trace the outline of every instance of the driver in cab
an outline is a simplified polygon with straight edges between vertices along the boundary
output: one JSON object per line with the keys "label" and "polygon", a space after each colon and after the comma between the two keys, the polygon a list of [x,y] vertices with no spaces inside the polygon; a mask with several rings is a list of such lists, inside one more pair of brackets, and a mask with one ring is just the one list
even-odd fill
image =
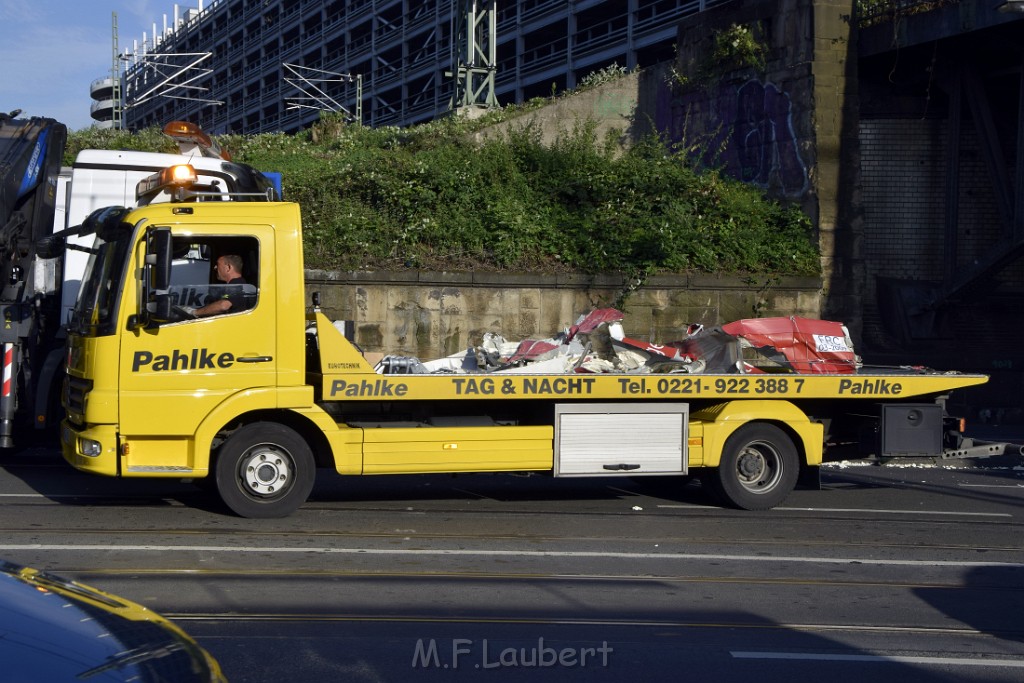
{"label": "driver in cab", "polygon": [[242,285],[248,284],[242,275],[243,261],[240,256],[232,254],[219,256],[215,265],[216,279],[228,285],[240,285],[236,287],[225,288],[222,294],[211,294],[208,303],[201,307],[186,310],[197,318],[245,310],[246,306]]}

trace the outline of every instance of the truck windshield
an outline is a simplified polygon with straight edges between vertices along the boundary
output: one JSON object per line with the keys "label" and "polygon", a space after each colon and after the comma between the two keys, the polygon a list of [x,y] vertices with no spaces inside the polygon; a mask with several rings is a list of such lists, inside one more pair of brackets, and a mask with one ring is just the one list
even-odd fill
{"label": "truck windshield", "polygon": [[134,230],[130,224],[121,222],[126,212],[114,212],[97,227],[95,240],[86,266],[77,301],[73,310],[69,326],[70,330],[84,335],[101,336],[114,334],[119,301],[130,252]]}

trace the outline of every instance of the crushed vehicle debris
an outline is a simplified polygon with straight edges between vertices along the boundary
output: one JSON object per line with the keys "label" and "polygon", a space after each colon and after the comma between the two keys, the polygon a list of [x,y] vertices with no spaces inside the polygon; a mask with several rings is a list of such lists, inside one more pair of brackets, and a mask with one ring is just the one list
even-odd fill
{"label": "crushed vehicle debris", "polygon": [[376,364],[375,370],[381,374],[510,373],[541,374],[578,373],[683,373],[748,373],[854,374],[861,365],[847,329],[842,323],[794,316],[742,320],[711,328],[691,324],[682,339],[662,344],[651,343],[626,336],[623,324],[624,314],[613,308],[600,308],[580,316],[575,324],[548,338],[511,342],[494,333],[486,333],[479,345],[441,359],[425,361],[413,357],[389,355]]}

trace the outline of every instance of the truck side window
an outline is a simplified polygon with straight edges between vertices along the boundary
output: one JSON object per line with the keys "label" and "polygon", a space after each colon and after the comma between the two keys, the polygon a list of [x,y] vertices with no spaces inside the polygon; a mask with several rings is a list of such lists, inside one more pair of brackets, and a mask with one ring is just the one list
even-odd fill
{"label": "truck side window", "polygon": [[173,304],[179,309],[176,322],[219,315],[244,313],[258,305],[258,285],[259,243],[255,238],[243,237],[211,236],[207,237],[190,236],[182,239],[180,247],[176,244],[175,260],[172,266],[171,291]]}

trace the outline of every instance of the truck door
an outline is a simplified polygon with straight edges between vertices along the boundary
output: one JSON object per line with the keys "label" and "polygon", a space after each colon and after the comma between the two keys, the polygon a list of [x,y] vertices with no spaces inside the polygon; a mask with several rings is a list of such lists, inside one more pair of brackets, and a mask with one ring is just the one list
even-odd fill
{"label": "truck door", "polygon": [[[192,231],[174,236],[175,257],[171,273],[171,293],[179,315],[173,322],[122,334],[119,404],[122,474],[165,472],[169,474],[191,470],[195,462],[193,450],[182,445],[195,433],[198,425],[220,405],[254,389],[276,385],[276,297],[259,294],[275,290],[273,267],[260,267],[273,262],[271,230],[249,225],[239,231],[227,230],[205,235]],[[216,268],[220,256],[239,256],[244,283],[218,281]],[[187,309],[196,309],[213,300],[226,298],[235,303],[227,312],[199,318],[189,317]]]}

